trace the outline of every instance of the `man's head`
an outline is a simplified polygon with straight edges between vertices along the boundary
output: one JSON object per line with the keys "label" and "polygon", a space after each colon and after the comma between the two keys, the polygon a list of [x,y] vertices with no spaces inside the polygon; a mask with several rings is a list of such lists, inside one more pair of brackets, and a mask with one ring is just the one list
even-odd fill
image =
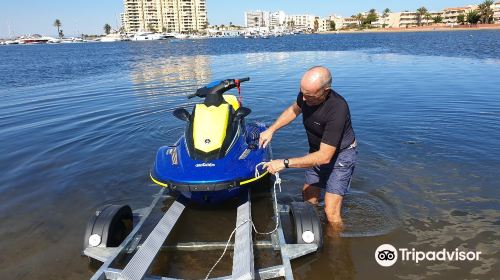
{"label": "man's head", "polygon": [[303,94],[303,99],[307,105],[312,106],[318,105],[322,103],[325,99],[331,88],[332,81],[332,77],[330,71],[326,67],[320,66],[315,66],[306,71],[301,80],[300,85],[300,89]]}

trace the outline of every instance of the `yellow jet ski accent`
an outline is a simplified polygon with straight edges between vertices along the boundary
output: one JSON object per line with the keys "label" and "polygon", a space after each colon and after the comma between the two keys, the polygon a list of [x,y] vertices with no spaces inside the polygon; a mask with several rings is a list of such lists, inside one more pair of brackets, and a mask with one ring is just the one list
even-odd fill
{"label": "yellow jet ski accent", "polygon": [[208,153],[221,148],[225,138],[228,124],[230,111],[229,104],[222,104],[218,106],[207,106],[203,104],[197,104],[195,108],[195,112],[193,124],[193,140],[195,149]]}
{"label": "yellow jet ski accent", "polygon": [[224,100],[232,106],[235,112],[240,106],[240,104],[236,96],[232,95],[223,95]]}

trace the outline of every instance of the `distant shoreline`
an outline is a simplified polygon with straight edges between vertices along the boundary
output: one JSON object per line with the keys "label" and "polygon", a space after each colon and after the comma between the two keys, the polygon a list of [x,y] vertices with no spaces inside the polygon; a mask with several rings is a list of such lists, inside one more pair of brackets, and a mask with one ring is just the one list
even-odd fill
{"label": "distant shoreline", "polygon": [[459,31],[496,30],[500,30],[500,24],[490,24],[486,25],[456,26],[455,27],[443,26],[424,26],[420,27],[398,28],[378,28],[374,29],[352,30],[346,30],[332,31],[320,32],[317,34],[340,34],[345,33],[349,34],[358,33],[389,33],[412,32],[422,32],[445,31]]}

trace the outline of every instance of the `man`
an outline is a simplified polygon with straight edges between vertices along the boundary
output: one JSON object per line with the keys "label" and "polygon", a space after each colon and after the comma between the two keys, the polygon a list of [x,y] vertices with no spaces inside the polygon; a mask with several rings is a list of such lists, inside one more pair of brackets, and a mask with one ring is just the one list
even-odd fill
{"label": "man", "polygon": [[309,145],[309,154],[302,157],[272,160],[263,166],[272,174],[287,168],[306,168],[303,195],[304,200],[317,205],[321,190],[325,188],[325,212],[329,223],[336,228],[342,228],[341,209],[343,197],[349,190],[357,155],[355,135],[352,127],[350,113],[348,105],[344,98],[331,89],[332,77],[330,72],[326,67],[316,66],[309,69],[303,76],[300,83],[300,91],[295,102],[280,115],[276,122],[260,135],[259,146],[267,147],[276,131],[290,123],[299,115],[303,114],[303,123],[307,133]]}

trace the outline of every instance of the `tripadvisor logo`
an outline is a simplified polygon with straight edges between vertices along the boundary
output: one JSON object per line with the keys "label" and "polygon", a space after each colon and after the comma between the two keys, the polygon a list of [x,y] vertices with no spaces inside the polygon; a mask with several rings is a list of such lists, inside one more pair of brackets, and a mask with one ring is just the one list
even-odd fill
{"label": "tripadvisor logo", "polygon": [[481,252],[465,251],[461,251],[457,248],[451,251],[444,249],[437,251],[419,251],[414,248],[410,249],[402,248],[397,249],[393,246],[389,244],[382,244],[375,251],[375,259],[380,266],[387,267],[392,266],[397,262],[398,258],[402,261],[408,261],[418,263],[425,260],[428,261],[477,261]]}

